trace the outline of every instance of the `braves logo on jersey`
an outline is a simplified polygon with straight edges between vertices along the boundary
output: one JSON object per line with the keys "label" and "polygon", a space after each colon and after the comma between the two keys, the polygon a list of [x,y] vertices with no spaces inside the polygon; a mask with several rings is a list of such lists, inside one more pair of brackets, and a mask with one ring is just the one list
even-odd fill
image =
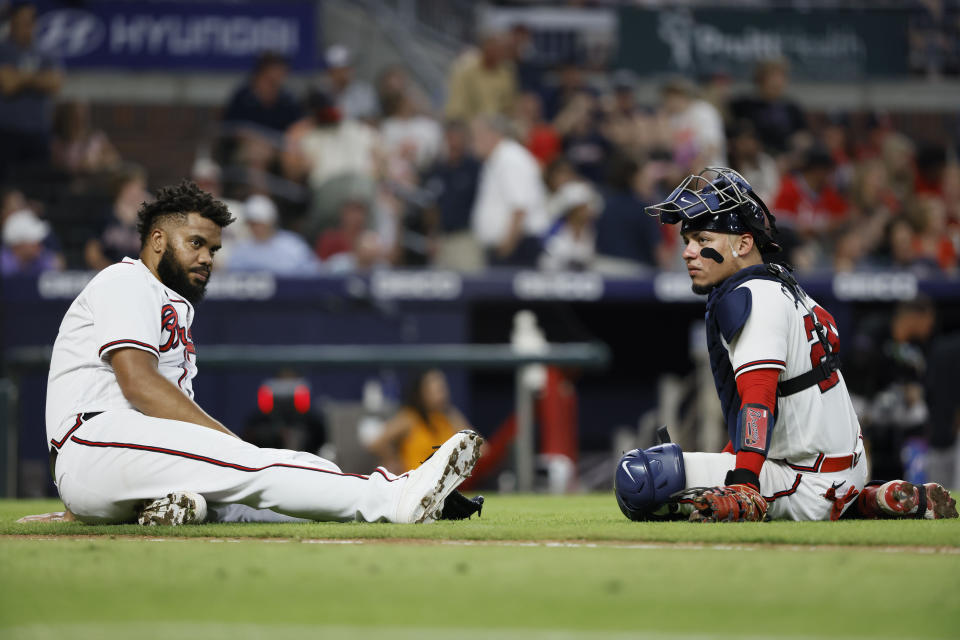
{"label": "braves logo on jersey", "polygon": [[749,447],[766,450],[766,442],[769,412],[766,409],[747,405],[745,408],[745,420],[744,439],[743,444]]}
{"label": "braves logo on jersey", "polygon": [[[179,346],[183,345],[187,354],[196,354],[196,350],[192,339],[191,331],[179,323],[179,316],[173,305],[169,304],[165,304],[161,309],[161,337],[162,341],[159,347],[159,352],[166,352]],[[162,338],[166,336],[165,340]]]}

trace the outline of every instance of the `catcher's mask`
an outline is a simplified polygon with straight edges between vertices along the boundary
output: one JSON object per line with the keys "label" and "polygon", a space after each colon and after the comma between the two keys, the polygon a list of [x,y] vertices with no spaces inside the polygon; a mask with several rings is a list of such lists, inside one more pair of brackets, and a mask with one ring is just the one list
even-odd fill
{"label": "catcher's mask", "polygon": [[780,252],[780,247],[774,240],[777,230],[774,217],[746,180],[736,170],[720,167],[708,167],[698,174],[687,176],[662,203],[646,207],[646,211],[649,215],[658,217],[663,225],[681,223],[681,232],[704,230],[735,234],[749,233],[753,236],[761,254]]}

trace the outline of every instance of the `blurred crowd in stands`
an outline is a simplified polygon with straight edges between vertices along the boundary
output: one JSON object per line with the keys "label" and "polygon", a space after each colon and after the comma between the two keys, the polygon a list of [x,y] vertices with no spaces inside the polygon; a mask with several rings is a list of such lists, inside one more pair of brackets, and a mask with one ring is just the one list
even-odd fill
{"label": "blurred crowd in stands", "polygon": [[[225,200],[239,221],[226,229],[220,269],[270,271],[283,275],[364,271],[378,268],[428,266],[471,272],[498,266],[637,274],[682,267],[676,228],[659,226],[643,207],[660,200],[685,176],[712,165],[730,166],[741,172],[775,213],[788,261],[802,271],[896,268],[923,275],[956,274],[960,249],[960,172],[952,130],[938,140],[913,141],[895,128],[890,117],[875,113],[807,113],[791,96],[788,64],[778,59],[758,64],[749,93],[733,92],[733,81],[720,73],[696,82],[681,77],[663,78],[655,104],[638,101],[638,79],[628,70],[588,70],[575,58],[547,70],[530,62],[531,31],[521,25],[504,32],[487,32],[450,64],[445,105],[436,105],[415,86],[402,64],[386,67],[374,79],[356,76],[351,51],[336,43],[325,51],[324,68],[304,96],[288,88],[289,65],[282,57],[264,52],[245,81],[224,103],[216,136],[197,143],[197,158],[182,174]],[[3,227],[2,274],[32,273],[65,267],[99,269],[139,249],[135,212],[154,186],[135,158],[121,157],[105,133],[93,127],[87,103],[57,100],[64,71],[33,44],[34,8],[19,4],[9,18],[9,35],[0,47],[0,177]],[[49,211],[69,209],[69,222],[48,219]],[[23,190],[40,180],[44,189]]]}

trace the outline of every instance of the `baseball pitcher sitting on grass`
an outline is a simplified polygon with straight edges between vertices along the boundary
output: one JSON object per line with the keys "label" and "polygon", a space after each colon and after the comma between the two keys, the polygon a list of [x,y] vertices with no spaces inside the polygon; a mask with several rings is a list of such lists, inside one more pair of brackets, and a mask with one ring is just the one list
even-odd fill
{"label": "baseball pitcher sitting on grass", "polygon": [[775,218],[741,175],[727,168],[709,168],[684,180],[663,203],[646,208],[664,224],[679,224],[685,248],[683,254],[695,293],[707,295],[706,329],[710,363],[730,440],[723,453],[684,453],[673,443],[628,452],[621,460],[615,474],[615,493],[622,512],[633,520],[686,517],[692,521],[833,520],[846,517],[950,518],[958,515],[954,500],[941,485],[933,483],[918,486],[902,481],[868,482],[868,467],[860,427],[839,366],[840,339],[834,318],[801,289],[787,267],[764,263],[763,256],[777,252]]}
{"label": "baseball pitcher sitting on grass", "polygon": [[399,523],[430,522],[443,516],[450,495],[469,503],[454,490],[470,473],[479,456],[480,437],[472,431],[461,431],[449,439],[419,468],[398,476],[379,468],[369,476],[344,473],[332,462],[308,453],[278,449],[262,449],[243,441],[194,403],[192,382],[197,373],[197,353],[190,333],[196,305],[203,296],[221,240],[221,229],[233,221],[225,205],[186,181],[177,187],[161,189],[155,202],[141,206],[138,223],[142,244],[139,259],[126,258],[96,274],[68,309],[54,344],[47,389],[46,428],[55,483],[68,512],[81,521],[92,523],[178,524],[203,521],[210,506],[239,505],[317,521],[383,521]]}

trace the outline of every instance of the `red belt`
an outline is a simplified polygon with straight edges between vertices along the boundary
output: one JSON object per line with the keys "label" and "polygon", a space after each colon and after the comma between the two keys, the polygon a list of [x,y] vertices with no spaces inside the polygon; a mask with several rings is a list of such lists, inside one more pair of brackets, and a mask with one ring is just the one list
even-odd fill
{"label": "red belt", "polygon": [[820,454],[812,466],[807,466],[797,465],[786,463],[794,470],[818,473],[829,473],[847,470],[855,466],[859,460],[861,454],[852,454],[841,456],[830,457]]}

